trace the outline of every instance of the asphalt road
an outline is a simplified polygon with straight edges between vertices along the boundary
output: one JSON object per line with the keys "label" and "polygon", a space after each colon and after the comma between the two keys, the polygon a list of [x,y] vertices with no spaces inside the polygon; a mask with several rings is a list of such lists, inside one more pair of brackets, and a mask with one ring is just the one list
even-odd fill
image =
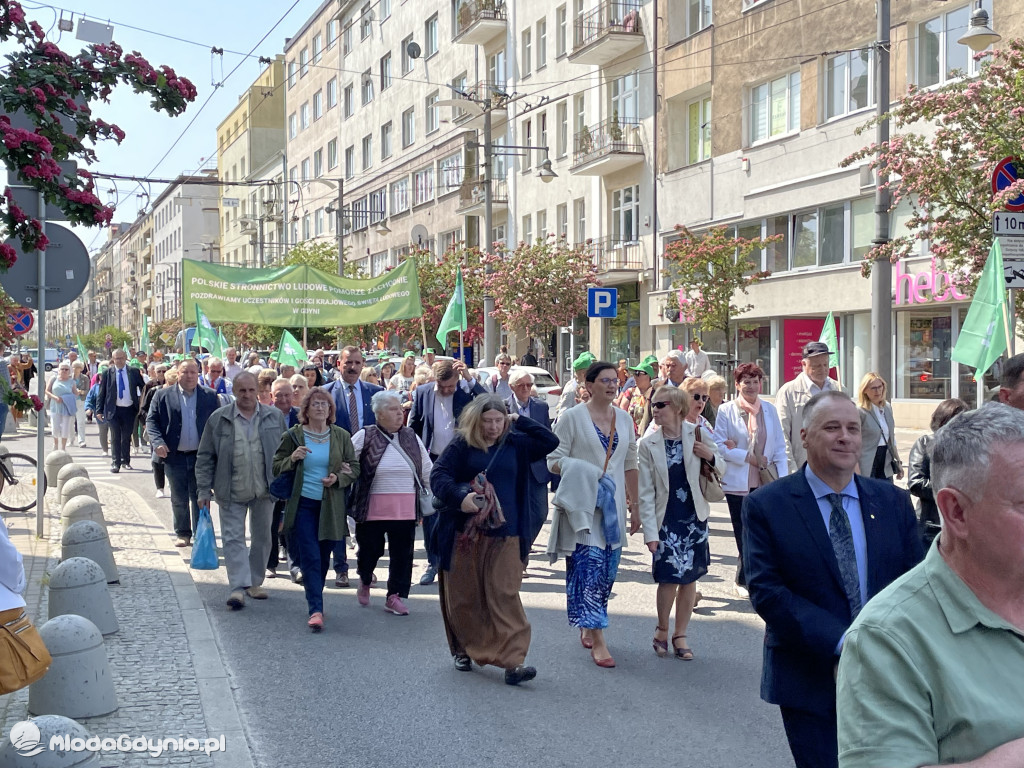
{"label": "asphalt road", "polygon": [[[228,610],[225,571],[193,572],[231,676],[255,764],[261,768],[343,766],[552,766],[604,765],[781,768],[792,765],[778,711],[758,699],[763,623],[732,590],[735,549],[725,504],[715,504],[711,517],[712,569],[699,586],[705,596],[690,625],[689,640],[697,659],[687,662],[654,656],[650,642],[656,622],[649,556],[637,535],[625,550],[611,606],[610,647],[619,666],[609,671],[595,666],[566,621],[563,565],[550,566],[539,552],[534,555],[521,595],[534,631],[528,662],[539,669],[537,680],[518,687],[504,686],[500,669],[488,668],[460,674],[452,667],[437,603],[437,588],[413,586],[407,618],[383,612],[384,589],[373,589],[370,608],[358,606],[354,589],[326,589],[324,633],[315,636],[305,628],[306,608],[302,588],[283,578],[268,581],[269,601],[250,601],[240,613]],[[125,485],[146,498],[170,532],[170,500],[155,499],[148,457],[133,458],[134,470],[110,475],[91,424],[86,438],[93,447],[71,450],[97,480]],[[12,450],[30,451],[35,441],[21,436],[9,441]],[[417,580],[426,562],[420,547],[413,579]],[[386,560],[376,570],[385,582]],[[354,555],[349,560],[355,581]]]}

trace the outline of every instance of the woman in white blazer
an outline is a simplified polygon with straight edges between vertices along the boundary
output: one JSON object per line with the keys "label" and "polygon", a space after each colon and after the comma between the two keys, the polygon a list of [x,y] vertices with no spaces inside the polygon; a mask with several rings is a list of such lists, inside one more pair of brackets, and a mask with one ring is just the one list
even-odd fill
{"label": "woman in white blazer", "polygon": [[[563,477],[556,498],[548,550],[550,556],[565,555],[567,560],[566,583],[568,619],[571,625],[580,629],[580,640],[598,666],[610,668],[616,665],[607,646],[603,631],[608,625],[607,604],[617,573],[621,551],[629,533],[639,529],[639,519],[636,515],[638,494],[636,440],[632,418],[625,411],[613,407],[619,384],[615,365],[599,361],[589,365],[584,378],[584,385],[590,393],[589,401],[561,413],[554,430],[560,444],[548,457],[548,470]],[[627,501],[632,520],[628,532],[626,523]],[[610,494],[604,475],[614,483],[614,494]],[[603,500],[607,508],[595,509]],[[571,492],[576,499],[563,498]]]}
{"label": "woman in white blazer", "polygon": [[673,654],[681,660],[692,660],[694,655],[686,640],[689,621],[694,607],[697,581],[707,573],[710,560],[708,533],[709,505],[700,492],[701,458],[720,468],[724,461],[713,440],[709,424],[700,414],[708,399],[708,384],[702,378],[688,377],[679,388],[660,386],[652,397],[653,418],[658,429],[642,438],[638,445],[638,459],[640,467],[640,516],[645,542],[653,555],[652,574],[657,585],[657,624],[652,647],[659,658],[668,654],[668,624],[675,605],[675,620],[672,641]]}
{"label": "woman in white blazer", "polygon": [[[902,479],[904,475],[902,464],[895,443],[895,428],[892,408],[887,399],[887,384],[877,373],[869,372],[863,377],[858,390],[857,404],[859,408],[861,424],[862,448],[859,470],[862,475],[892,483],[894,475],[898,479]],[[897,472],[894,464],[900,468]]]}
{"label": "woman in white blazer", "polygon": [[737,594],[747,598],[746,582],[742,556],[742,539],[743,531],[741,511],[745,495],[763,485],[761,469],[780,478],[789,473],[784,434],[777,411],[773,405],[759,397],[765,372],[758,365],[747,362],[739,365],[732,371],[739,397],[720,406],[716,419],[715,440],[725,457],[725,475],[722,482],[731,519],[738,553],[735,581]]}

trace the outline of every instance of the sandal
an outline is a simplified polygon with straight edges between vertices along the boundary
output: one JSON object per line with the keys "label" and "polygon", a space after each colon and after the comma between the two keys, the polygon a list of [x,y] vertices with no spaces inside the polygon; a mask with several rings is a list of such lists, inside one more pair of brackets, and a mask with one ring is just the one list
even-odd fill
{"label": "sandal", "polygon": [[[668,647],[667,640],[660,640],[654,637],[653,642],[653,650],[660,659],[668,655]],[[659,626],[656,627],[656,632],[659,631],[667,633],[667,628]]]}
{"label": "sandal", "polygon": [[677,639],[684,639],[688,636],[685,634],[673,636],[672,642],[675,658],[682,660],[694,660],[694,655],[693,651],[690,647],[678,648],[675,644]]}

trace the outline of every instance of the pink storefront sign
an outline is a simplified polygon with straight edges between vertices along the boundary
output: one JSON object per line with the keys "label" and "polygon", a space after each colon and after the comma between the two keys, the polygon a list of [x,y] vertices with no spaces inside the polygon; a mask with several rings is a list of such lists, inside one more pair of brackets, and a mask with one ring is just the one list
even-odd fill
{"label": "pink storefront sign", "polygon": [[894,268],[894,302],[896,306],[923,304],[953,300],[965,300],[969,298],[956,287],[954,279],[947,271],[937,268],[935,258],[931,259],[930,271],[915,273],[908,272],[903,261],[897,262]]}

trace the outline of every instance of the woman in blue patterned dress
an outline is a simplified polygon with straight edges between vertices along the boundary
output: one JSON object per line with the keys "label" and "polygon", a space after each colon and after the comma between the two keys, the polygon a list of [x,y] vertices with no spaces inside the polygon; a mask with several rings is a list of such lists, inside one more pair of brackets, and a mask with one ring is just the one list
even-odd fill
{"label": "woman in blue patterned dress", "polygon": [[660,658],[668,654],[668,623],[675,605],[675,622],[671,642],[674,655],[681,660],[692,660],[694,655],[686,640],[689,621],[693,610],[697,580],[707,573],[710,557],[708,534],[709,504],[701,495],[699,481],[702,458],[719,468],[725,464],[714,441],[710,427],[700,414],[708,399],[707,382],[691,376],[679,388],[660,386],[652,397],[653,419],[658,428],[638,442],[639,482],[639,513],[645,541],[653,556],[653,578],[658,585],[657,596],[658,623],[653,640],[653,649]]}

